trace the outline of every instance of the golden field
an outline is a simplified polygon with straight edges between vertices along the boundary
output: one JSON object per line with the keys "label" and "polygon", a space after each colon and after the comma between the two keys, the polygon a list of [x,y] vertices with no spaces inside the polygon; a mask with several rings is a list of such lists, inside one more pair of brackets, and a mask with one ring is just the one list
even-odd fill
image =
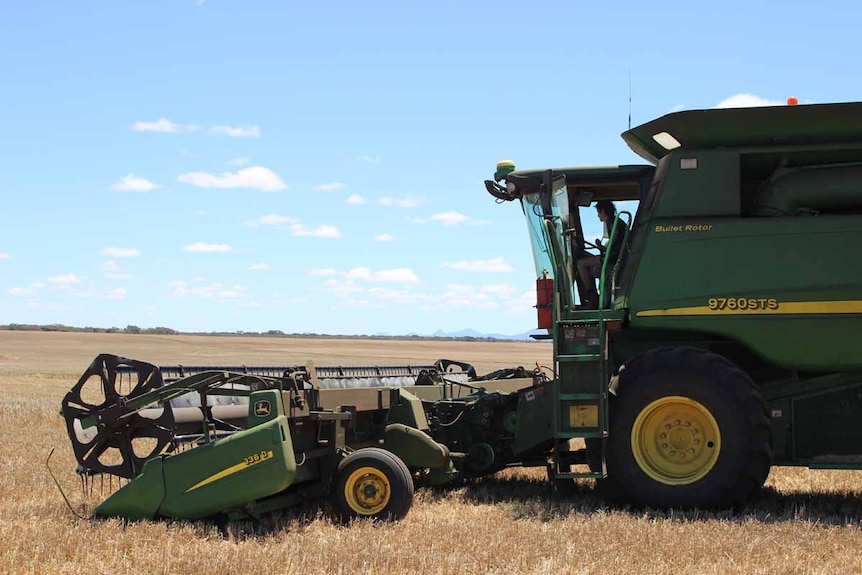
{"label": "golden field", "polygon": [[83,495],[59,410],[61,398],[97,353],[107,352],[160,364],[303,364],[310,358],[320,365],[428,363],[443,358],[473,362],[480,374],[498,368],[551,362],[551,346],[532,343],[263,338],[24,332],[0,331],[0,478],[0,573],[192,574],[287,573],[307,574],[516,573],[862,573],[862,472],[775,468],[759,497],[742,513],[656,512],[606,508],[588,481],[576,497],[567,501],[554,496],[541,470],[512,470],[478,482],[442,490],[419,490],[410,514],[401,523],[378,525],[362,521],[346,527],[335,524],[320,504],[254,522],[232,524],[225,535],[208,523],[94,521],[76,519],[64,504],[43,463],[51,448],[57,448],[51,464],[75,508],[89,511],[102,500],[98,487],[92,497]]}

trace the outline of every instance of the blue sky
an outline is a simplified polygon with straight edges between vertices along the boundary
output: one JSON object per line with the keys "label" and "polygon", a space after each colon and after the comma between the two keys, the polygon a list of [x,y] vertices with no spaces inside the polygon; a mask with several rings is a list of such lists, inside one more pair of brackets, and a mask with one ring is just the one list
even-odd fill
{"label": "blue sky", "polygon": [[[633,126],[674,110],[782,102],[793,94],[803,103],[859,100],[861,77],[856,37],[862,7],[856,3],[692,3],[503,2],[484,3],[323,2],[296,8],[286,1],[172,0],[140,2],[2,2],[0,23],[0,322],[110,326],[166,326],[184,330],[269,330],[351,334],[450,331],[465,328],[512,335],[535,327],[534,273],[525,225],[516,204],[496,205],[481,185],[501,158],[512,158],[520,168],[641,163],[618,136],[627,126],[630,73]],[[600,235],[597,221],[586,235]]]}

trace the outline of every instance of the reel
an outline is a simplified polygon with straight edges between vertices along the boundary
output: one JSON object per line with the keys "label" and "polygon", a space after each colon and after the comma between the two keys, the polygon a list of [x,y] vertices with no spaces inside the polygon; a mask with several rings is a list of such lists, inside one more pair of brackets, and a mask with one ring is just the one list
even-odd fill
{"label": "reel", "polygon": [[78,464],[78,473],[85,475],[106,474],[132,479],[140,473],[146,461],[166,450],[173,442],[175,421],[169,401],[134,409],[127,405],[132,400],[164,385],[160,369],[155,365],[108,354],[99,354],[72,389],[67,393],[62,402],[62,413]]}

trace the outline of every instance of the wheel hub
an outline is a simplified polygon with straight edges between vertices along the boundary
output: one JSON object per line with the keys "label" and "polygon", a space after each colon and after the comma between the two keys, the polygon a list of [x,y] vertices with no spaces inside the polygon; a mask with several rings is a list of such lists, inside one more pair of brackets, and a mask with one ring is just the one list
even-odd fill
{"label": "wheel hub", "polygon": [[696,482],[708,474],[716,463],[720,450],[720,430],[714,417],[705,406],[689,398],[680,396],[668,396],[654,401],[645,407],[637,417],[632,428],[631,444],[633,454],[638,465],[652,479],[668,485],[684,485]]}
{"label": "wheel hub", "polygon": [[389,502],[391,495],[390,485],[387,476],[381,471],[372,467],[361,467],[350,474],[345,484],[345,498],[349,506],[357,513],[363,515],[373,515],[383,510]]}

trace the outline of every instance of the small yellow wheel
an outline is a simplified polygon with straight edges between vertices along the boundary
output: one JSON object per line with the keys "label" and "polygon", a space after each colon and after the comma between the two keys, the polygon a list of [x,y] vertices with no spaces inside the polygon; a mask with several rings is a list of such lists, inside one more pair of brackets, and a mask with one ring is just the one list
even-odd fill
{"label": "small yellow wheel", "polygon": [[384,472],[374,467],[360,467],[351,473],[345,481],[344,490],[344,496],[348,506],[358,515],[371,516],[385,509],[391,498],[391,485]]}
{"label": "small yellow wheel", "polygon": [[635,460],[644,473],[656,481],[666,485],[685,485],[693,483],[706,476],[715,466],[721,447],[721,435],[718,423],[706,407],[693,399],[681,396],[666,396],[658,399],[645,406],[634,421],[631,434],[631,446]]}
{"label": "small yellow wheel", "polygon": [[335,507],[342,520],[347,521],[356,518],[366,518],[388,520],[395,520],[403,518],[411,507],[414,493],[413,477],[403,461],[393,454],[380,448],[363,448],[352,453],[341,461],[336,471],[333,491]]}

